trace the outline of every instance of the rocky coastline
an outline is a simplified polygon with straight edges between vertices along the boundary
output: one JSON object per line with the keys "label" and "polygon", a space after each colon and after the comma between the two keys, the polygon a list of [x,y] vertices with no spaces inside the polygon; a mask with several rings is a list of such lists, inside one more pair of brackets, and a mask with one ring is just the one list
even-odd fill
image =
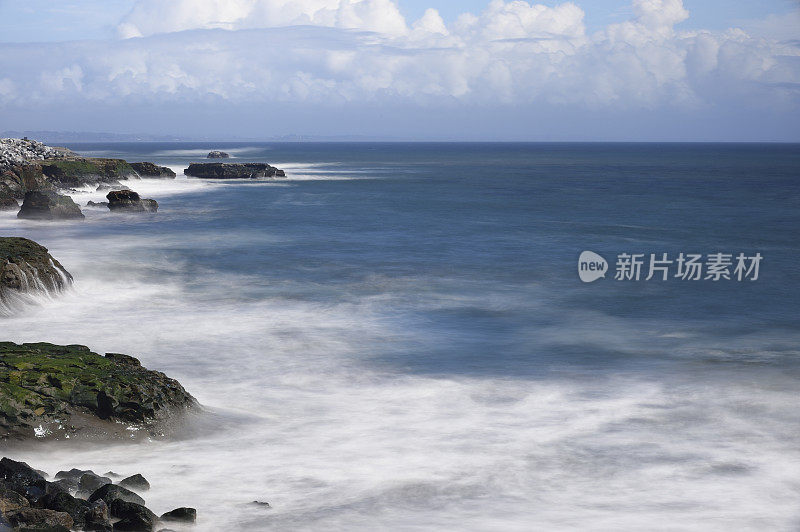
{"label": "rocky coastline", "polygon": [[[38,442],[79,441],[125,442],[167,437],[183,415],[203,410],[179,382],[158,371],[145,368],[136,357],[118,353],[98,354],[85,345],[59,345],[48,343],[16,343],[0,340],[0,444],[6,448],[32,445]],[[178,508],[159,516],[148,509],[138,493],[149,488],[149,482],[137,473],[114,483],[112,472],[100,476],[92,471],[75,469],[57,472],[54,478],[23,463],[3,457],[0,461],[0,530],[124,530],[151,531],[174,522],[182,526],[195,522],[197,512],[192,508]],[[175,179],[175,171],[152,163],[83,157],[67,149],[51,147],[29,139],[0,139],[0,210],[18,210],[17,218],[48,221],[85,219],[85,215],[69,194],[86,187],[106,193],[107,202],[88,202],[87,206],[125,213],[157,213],[158,201],[141,197],[123,183],[143,178]],[[31,240],[17,237],[0,237],[0,318],[24,311],[24,305],[42,296],[55,297],[72,286],[73,277],[45,247]],[[286,177],[283,171],[264,163],[193,163],[183,172],[188,176],[210,179],[249,179]],[[227,154],[212,151],[208,158],[226,158]],[[253,503],[268,508],[268,503]]]}
{"label": "rocky coastline", "polygon": [[51,482],[47,473],[33,468],[26,463],[3,457],[0,461],[0,530],[67,532],[71,530],[98,531],[154,531],[157,526],[175,524],[193,524],[198,514],[194,508],[180,507],[159,516],[146,507],[146,503],[141,494],[151,488],[149,483],[142,475],[137,474],[124,478],[115,484],[111,477],[121,478],[112,472],[99,475],[90,470],[71,469],[57,472]]}
{"label": "rocky coastline", "polygon": [[[112,192],[131,189],[120,182],[144,178],[153,179],[175,179],[177,174],[171,169],[148,162],[129,162],[124,159],[84,157],[66,148],[51,147],[39,142],[26,139],[0,139],[0,210],[18,210],[18,218],[49,221],[62,220],[81,220],[85,218],[80,208],[68,194],[82,187],[91,187]],[[208,179],[240,179],[285,178],[285,172],[266,163],[193,163],[183,172],[187,176]],[[155,213],[158,209],[157,200],[141,198],[134,192],[109,199],[108,204],[95,202],[87,206],[108,208],[111,212]],[[213,151],[208,154],[208,159],[224,159],[230,157],[226,152]]]}

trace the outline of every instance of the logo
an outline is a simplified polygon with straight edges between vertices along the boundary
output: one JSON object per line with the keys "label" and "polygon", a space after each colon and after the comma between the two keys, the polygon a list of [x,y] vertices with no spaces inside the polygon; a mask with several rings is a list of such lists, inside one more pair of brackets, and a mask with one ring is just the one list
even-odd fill
{"label": "logo", "polygon": [[608,263],[603,257],[591,251],[585,251],[580,254],[578,265],[578,273],[581,280],[585,283],[590,283],[605,277],[608,270]]}

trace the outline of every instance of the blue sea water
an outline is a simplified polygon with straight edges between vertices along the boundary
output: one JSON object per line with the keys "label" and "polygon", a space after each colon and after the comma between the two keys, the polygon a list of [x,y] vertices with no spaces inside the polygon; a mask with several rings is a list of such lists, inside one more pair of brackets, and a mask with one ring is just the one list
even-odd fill
{"label": "blue sea water", "polygon": [[[77,279],[73,292],[1,321],[3,336],[13,340],[87,344],[96,350],[128,352],[179,379],[208,409],[220,430],[200,430],[190,438],[102,448],[56,447],[17,453],[37,466],[130,469],[151,479],[153,506],[198,506],[201,530],[375,530],[643,530],[788,530],[800,527],[800,415],[796,406],[800,382],[800,252],[800,145],[626,144],[114,143],[69,145],[81,154],[150,161],[177,169],[177,180],[145,180],[126,183],[161,206],[156,215],[121,215],[87,207],[84,223],[50,224],[0,216],[1,233],[31,237],[47,246]],[[614,263],[620,253],[667,254],[674,259],[681,253],[763,255],[757,281],[614,281]],[[287,170],[288,180],[208,181],[184,177],[181,170],[213,149],[229,151],[233,162],[267,162]],[[610,261],[607,278],[585,285],[578,277],[578,256],[588,249]],[[79,190],[73,196],[80,205],[103,194]],[[272,511],[246,506],[252,499],[271,501]]]}

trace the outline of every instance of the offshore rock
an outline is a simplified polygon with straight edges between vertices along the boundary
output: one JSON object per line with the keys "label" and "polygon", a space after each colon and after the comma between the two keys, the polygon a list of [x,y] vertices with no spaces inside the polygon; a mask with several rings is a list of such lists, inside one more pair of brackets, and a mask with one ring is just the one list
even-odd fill
{"label": "offshore rock", "polygon": [[140,177],[157,178],[176,178],[176,173],[168,167],[158,166],[150,162],[133,162],[135,163],[130,163],[131,167],[137,172]]}
{"label": "offshore rock", "polygon": [[72,188],[103,183],[118,182],[119,180],[136,179],[140,177],[130,164],[121,159],[84,158],[74,158],[63,160],[42,162],[41,166],[43,174],[52,185],[61,188]]}
{"label": "offshore rock", "polygon": [[211,151],[207,156],[208,159],[213,159],[228,158],[231,156],[227,153],[222,151],[214,150],[216,151]]}
{"label": "offshore rock", "polygon": [[68,196],[58,194],[52,190],[42,191],[37,191],[26,192],[22,206],[18,214],[18,218],[45,220],[76,219],[83,219],[84,217],[78,205]]}
{"label": "offshore rock", "polygon": [[284,171],[264,163],[193,163],[183,172],[188,176],[210,179],[247,179],[266,178],[285,177]]}
{"label": "offshore rock", "polygon": [[158,208],[158,203],[152,199],[141,199],[137,192],[130,190],[116,190],[108,193],[106,197],[109,201],[108,206],[111,211],[131,212],[157,212]]}

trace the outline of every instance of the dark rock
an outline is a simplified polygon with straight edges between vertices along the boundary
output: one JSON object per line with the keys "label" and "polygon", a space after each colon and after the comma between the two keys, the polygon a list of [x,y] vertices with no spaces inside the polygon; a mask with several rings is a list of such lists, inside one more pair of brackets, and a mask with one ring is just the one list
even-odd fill
{"label": "dark rock", "polygon": [[89,473],[94,473],[90,470],[81,470],[73,467],[70,471],[58,471],[54,477],[56,480],[65,479],[80,479],[84,474]]}
{"label": "dark rock", "polygon": [[49,484],[55,485],[61,488],[65,491],[70,492],[78,490],[78,478],[63,478],[50,483]]}
{"label": "dark rock", "polygon": [[193,163],[183,172],[188,176],[210,179],[249,179],[264,178],[285,177],[284,171],[263,163]]}
{"label": "dark rock", "polygon": [[109,204],[109,202],[96,202],[89,200],[86,205],[88,207],[101,207],[108,208]]}
{"label": "dark rock", "polygon": [[119,485],[129,489],[140,491],[145,491],[150,489],[150,485],[148,481],[140,474],[136,474],[126,478],[122,480],[118,483]]}
{"label": "dark rock", "polygon": [[43,477],[27,464],[23,462],[19,462],[3,457],[0,461],[0,480],[4,480],[4,486],[8,489],[24,495],[28,500],[37,499],[44,495],[47,483]]}
{"label": "dark rock", "polygon": [[[89,502],[94,502],[101,499],[112,508],[112,503],[117,500],[136,504],[144,506],[145,502],[139,495],[121,486],[110,484],[108,484],[101,487],[89,496]],[[112,517],[114,514],[112,510]]]}
{"label": "dark rock", "polygon": [[165,521],[173,521],[191,523],[195,523],[197,514],[196,509],[187,507],[182,507],[173,510],[162,515],[161,519]]}
{"label": "dark rock", "polygon": [[17,200],[11,197],[7,196],[0,196],[0,211],[14,210],[19,209],[20,206]]}
{"label": "dark rock", "polygon": [[87,493],[92,493],[102,486],[107,484],[111,484],[112,482],[110,478],[99,476],[91,472],[88,472],[80,477],[79,484],[79,491]]}
{"label": "dark rock", "polygon": [[130,190],[125,191],[111,191],[106,196],[109,201],[109,209],[113,211],[130,212],[156,212],[158,208],[158,204],[155,200],[147,199],[141,199],[138,193]]}
{"label": "dark rock", "polygon": [[111,516],[122,519],[114,524],[114,530],[141,531],[152,531],[159,518],[142,504],[128,502],[120,499],[116,499],[110,503],[109,507]]}
{"label": "dark rock", "polygon": [[51,437],[78,434],[106,439],[115,435],[130,439],[125,423],[134,423],[147,430],[138,431],[144,436],[156,435],[162,423],[174,413],[180,413],[196,403],[178,382],[159,372],[149,370],[126,359],[101,356],[80,345],[62,346],[44,343],[18,345],[10,342],[0,342],[0,441],[7,438],[34,438],[34,427],[43,427]]}
{"label": "dark rock", "polygon": [[90,506],[89,510],[85,515],[85,519],[84,530],[89,531],[110,531],[114,529],[110,521],[110,515],[108,505],[101,499],[89,504]]}
{"label": "dark rock", "polygon": [[229,158],[230,156],[228,153],[220,151],[211,151],[207,156],[207,158],[212,159]]}
{"label": "dark rock", "polygon": [[131,167],[142,177],[157,178],[176,178],[176,173],[168,167],[158,166],[150,162],[136,162],[130,163]]}
{"label": "dark rock", "polygon": [[92,507],[90,503],[82,499],[74,497],[68,493],[60,491],[47,494],[37,502],[37,506],[41,508],[62,512],[69,514],[73,521],[75,527],[83,527],[86,522],[86,516]]}
{"label": "dark rock", "polygon": [[271,508],[271,506],[268,502],[256,501],[252,501],[250,504],[254,506],[258,506],[264,508]]}
{"label": "dark rock", "polygon": [[51,191],[31,191],[26,193],[22,206],[17,216],[24,219],[52,220],[65,219],[83,219],[84,217],[78,205],[68,196],[61,195]]}
{"label": "dark rock", "polygon": [[5,515],[8,520],[15,529],[28,530],[45,530],[53,532],[68,532],[73,526],[73,521],[71,517],[68,513],[45,509],[29,508],[24,508],[9,512]]}

